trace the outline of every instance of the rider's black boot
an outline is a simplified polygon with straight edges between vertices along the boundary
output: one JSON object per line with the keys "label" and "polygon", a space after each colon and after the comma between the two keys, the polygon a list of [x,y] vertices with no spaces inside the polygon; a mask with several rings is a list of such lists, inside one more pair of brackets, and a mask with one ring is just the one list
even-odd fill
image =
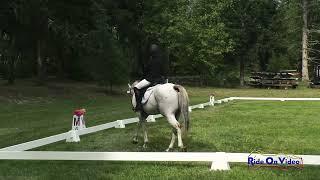
{"label": "rider's black boot", "polygon": [[134,91],[136,100],[136,106],[134,110],[136,112],[141,111],[142,109],[142,105],[141,100],[142,102],[142,96],[140,90],[138,88],[134,87]]}

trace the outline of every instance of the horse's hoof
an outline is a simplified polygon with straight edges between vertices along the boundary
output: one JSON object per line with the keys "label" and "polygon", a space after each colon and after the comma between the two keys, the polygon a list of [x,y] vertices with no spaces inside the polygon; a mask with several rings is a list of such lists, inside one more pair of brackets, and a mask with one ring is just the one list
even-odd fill
{"label": "horse's hoof", "polygon": [[143,146],[143,149],[147,149],[147,144],[146,142]]}
{"label": "horse's hoof", "polygon": [[169,148],[165,150],[167,151],[165,152],[173,152],[173,148]]}
{"label": "horse's hoof", "polygon": [[180,148],[180,151],[183,152],[187,152],[187,147],[184,147]]}

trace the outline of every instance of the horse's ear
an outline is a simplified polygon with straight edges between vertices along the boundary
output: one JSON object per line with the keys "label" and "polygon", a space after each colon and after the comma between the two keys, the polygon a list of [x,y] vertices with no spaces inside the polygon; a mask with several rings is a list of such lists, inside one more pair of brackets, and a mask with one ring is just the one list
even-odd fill
{"label": "horse's ear", "polygon": [[131,86],[128,82],[128,86],[131,90]]}

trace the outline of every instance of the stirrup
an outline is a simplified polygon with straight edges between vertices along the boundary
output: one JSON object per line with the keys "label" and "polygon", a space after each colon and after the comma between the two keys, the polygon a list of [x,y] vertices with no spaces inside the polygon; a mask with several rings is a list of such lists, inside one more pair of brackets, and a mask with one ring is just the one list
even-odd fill
{"label": "stirrup", "polygon": [[141,102],[141,101],[139,98],[140,102],[139,104],[137,100],[136,103],[137,104],[135,108],[134,109],[135,112],[142,111],[143,109]]}
{"label": "stirrup", "polygon": [[137,102],[137,104],[135,108],[132,109],[136,112],[138,112],[143,110],[143,108],[141,102],[139,106]]}

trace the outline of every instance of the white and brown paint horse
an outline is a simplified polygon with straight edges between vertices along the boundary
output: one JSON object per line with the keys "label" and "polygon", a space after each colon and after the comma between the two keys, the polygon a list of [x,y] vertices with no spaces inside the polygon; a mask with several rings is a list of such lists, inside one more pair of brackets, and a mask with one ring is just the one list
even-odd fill
{"label": "white and brown paint horse", "polygon": [[[139,120],[137,129],[135,134],[133,138],[133,143],[138,143],[138,135],[141,125],[143,130],[144,136],[144,143],[143,148],[147,148],[148,138],[146,126],[146,119],[149,115],[162,114],[167,120],[172,127],[172,136],[170,144],[166,151],[171,151],[174,145],[176,137],[178,138],[178,146],[182,151],[186,151],[186,148],[183,143],[183,137],[187,137],[188,130],[190,125],[189,113],[188,109],[189,103],[188,95],[185,88],[181,86],[170,83],[166,83],[154,87],[153,92],[150,96],[148,100],[143,106],[143,112],[139,112]],[[138,80],[131,85],[128,83],[129,89],[128,93],[130,93],[132,97],[132,106],[135,107],[136,105],[136,101],[133,88],[138,82]]]}

